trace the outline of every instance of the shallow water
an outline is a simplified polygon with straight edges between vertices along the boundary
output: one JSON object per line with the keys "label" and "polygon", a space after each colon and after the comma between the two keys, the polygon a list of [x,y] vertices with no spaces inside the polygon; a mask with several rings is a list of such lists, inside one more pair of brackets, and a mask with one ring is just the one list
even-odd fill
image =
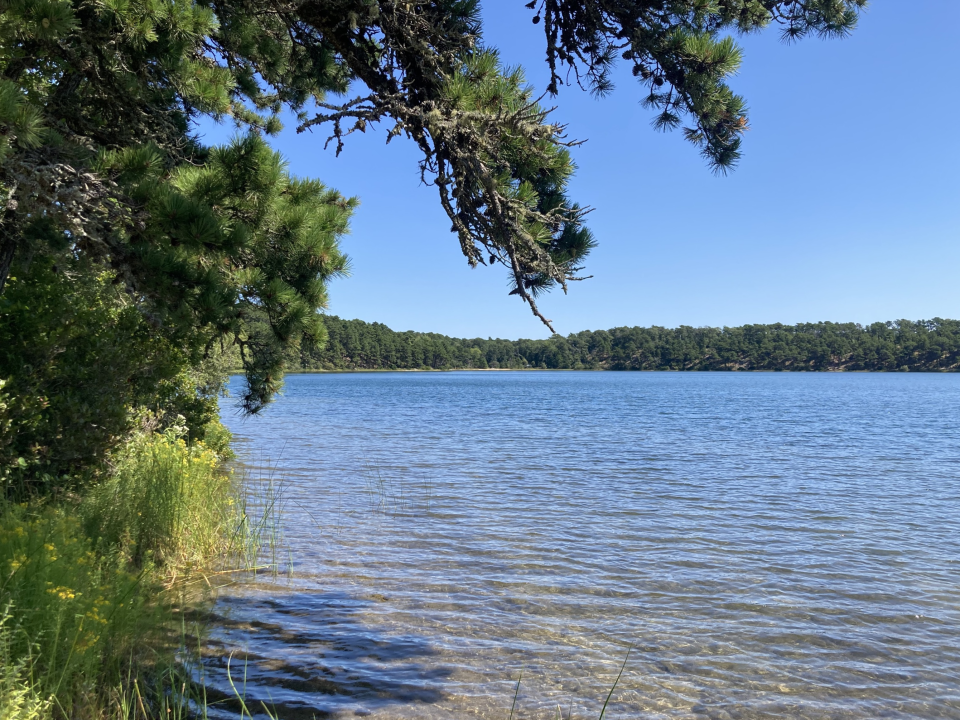
{"label": "shallow water", "polygon": [[246,421],[224,412],[254,476],[274,472],[284,480],[285,573],[235,585],[220,595],[205,672],[211,685],[225,690],[224,655],[235,650],[231,673],[239,685],[245,671],[247,704],[263,701],[283,718],[362,715],[373,718],[508,717],[521,670],[515,718],[572,716],[595,719],[630,647],[629,657],[606,718],[959,718],[960,702],[960,375],[530,372],[291,375],[284,396],[261,417]]}

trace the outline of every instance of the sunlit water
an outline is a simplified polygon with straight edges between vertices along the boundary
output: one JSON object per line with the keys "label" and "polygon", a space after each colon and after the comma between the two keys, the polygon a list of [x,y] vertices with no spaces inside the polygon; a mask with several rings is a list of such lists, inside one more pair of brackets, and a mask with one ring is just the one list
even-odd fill
{"label": "sunlit water", "polygon": [[509,717],[518,676],[523,673],[514,717],[531,718],[596,718],[628,650],[632,649],[606,718],[960,718],[960,375],[480,372],[291,376],[283,397],[261,417],[246,421],[224,410],[254,478],[274,468],[284,484],[283,572],[227,588],[217,601],[205,670],[210,685],[226,690],[225,661],[233,650],[232,675],[253,709],[262,701],[283,719],[336,715],[398,718]]}

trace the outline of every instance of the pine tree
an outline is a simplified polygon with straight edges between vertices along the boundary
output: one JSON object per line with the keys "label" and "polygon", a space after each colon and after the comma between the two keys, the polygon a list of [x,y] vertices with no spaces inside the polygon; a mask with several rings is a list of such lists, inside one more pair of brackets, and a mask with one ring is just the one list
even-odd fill
{"label": "pine tree", "polygon": [[[421,148],[421,178],[435,187],[469,264],[502,264],[508,269],[513,289],[549,327],[551,323],[536,309],[535,294],[577,279],[594,240],[582,223],[586,210],[565,197],[565,186],[573,170],[563,126],[552,122],[517,70],[501,67],[494,49],[484,46],[477,0],[414,2],[363,0],[271,0],[271,25],[266,31],[272,46],[285,57],[304,53],[315,58],[334,58],[365,87],[365,93],[341,103],[330,103],[316,96],[318,111],[311,113],[305,102],[291,104],[300,114],[300,130],[328,124],[338,153],[348,135],[386,121],[388,139],[405,134]],[[711,167],[722,173],[736,164],[747,121],[745,101],[730,90],[725,79],[739,68],[742,53],[728,33],[748,33],[778,23],[786,40],[806,35],[841,36],[851,31],[866,0],[531,0],[532,21],[543,26],[551,78],[546,92],[557,95],[565,68],[583,86],[599,94],[611,91],[610,68],[621,54],[647,89],[644,102],[655,111],[654,128],[668,130],[688,119],[685,136],[701,148]],[[251,77],[257,76],[258,64],[230,32],[218,32],[214,39],[220,54]],[[251,17],[259,5],[251,0],[216,0],[212,6],[219,17]],[[262,97],[279,97],[290,85],[259,74],[265,81]]]}
{"label": "pine tree", "polygon": [[[199,3],[113,0],[100,4],[23,0],[4,4],[0,24],[2,75],[0,82],[0,121],[5,129],[0,179],[6,196],[0,241],[0,289],[6,283],[15,255],[27,262],[38,253],[83,258],[109,268],[159,331],[175,343],[207,348],[223,340],[238,342],[249,381],[243,407],[255,413],[280,386],[283,351],[302,342],[323,342],[323,325],[316,311],[326,305],[325,281],[346,271],[346,260],[336,245],[356,204],[317,182],[292,179],[260,134],[280,129],[272,114],[258,112],[237,74],[209,59],[206,50],[218,23],[211,9]],[[204,148],[190,133],[190,122],[200,114],[233,117],[249,131],[227,148]],[[313,78],[313,91],[342,86]]]}
{"label": "pine tree", "polygon": [[[133,328],[107,320],[133,308],[158,341],[177,351],[179,360],[143,364],[141,375],[153,378],[153,393],[136,393],[136,403],[158,405],[163,385],[221,349],[236,346],[248,380],[242,407],[257,413],[279,389],[286,360],[325,339],[319,312],[326,304],[326,281],[348,270],[338,245],[357,203],[314,181],[292,178],[264,138],[280,130],[280,112],[294,111],[300,131],[325,126],[338,153],[350,135],[384,123],[388,141],[403,136],[418,145],[421,179],[435,188],[469,264],[505,266],[515,293],[549,326],[536,304],[537,294],[578,279],[594,240],[583,220],[586,210],[566,195],[574,167],[563,125],[554,122],[519,68],[504,67],[495,49],[484,44],[477,0],[0,0],[0,335],[13,333],[28,312],[6,296],[11,283],[40,290],[40,280],[76,290],[97,287],[99,301],[115,304],[102,320],[118,347]],[[741,51],[727,33],[747,33],[778,22],[786,38],[849,33],[866,0],[533,0],[532,21],[543,26],[550,77],[546,93],[556,94],[568,72],[586,88],[600,94],[610,91],[609,71],[619,54],[634,67],[659,130],[687,123],[686,137],[699,146],[712,167],[722,172],[736,164],[747,120],[744,100],[731,92],[725,80],[740,65]],[[29,376],[14,352],[0,364],[5,397],[34,394],[36,401],[13,405],[53,413],[46,401],[63,369],[49,364],[46,384]],[[201,116],[233,120],[238,138],[224,148],[205,147],[192,131]],[[450,364],[454,356],[423,343],[411,353],[436,366]],[[484,361],[503,366],[525,361],[506,346]],[[119,419],[104,438],[123,435]],[[120,407],[135,396],[116,390]],[[54,313],[35,317],[55,327]],[[346,96],[351,87],[365,88],[356,98]],[[37,337],[59,337],[37,326]],[[362,363],[359,345],[350,362]]]}
{"label": "pine tree", "polygon": [[[533,297],[540,291],[575,280],[594,241],[582,222],[585,210],[564,196],[573,167],[562,126],[550,121],[519,70],[501,67],[495,50],[483,45],[477,0],[438,0],[412,3],[389,0],[235,0],[108,0],[97,4],[66,0],[19,0],[2,5],[3,76],[21,87],[65,147],[115,150],[155,143],[165,164],[202,161],[204,152],[186,130],[198,113],[232,117],[242,126],[274,132],[283,106],[299,113],[299,131],[327,123],[339,152],[347,135],[387,121],[389,138],[405,134],[422,149],[421,177],[436,187],[469,264],[505,264],[517,293],[543,321]],[[725,79],[739,67],[742,53],[727,32],[747,33],[777,22],[787,40],[808,34],[843,35],[851,31],[866,0],[535,0],[527,4],[544,28],[550,77],[547,93],[557,94],[565,67],[585,86],[599,94],[610,91],[609,71],[620,53],[647,89],[645,103],[656,110],[654,127],[668,130],[690,119],[684,132],[718,171],[735,165],[747,120],[744,100],[731,92]],[[117,225],[116,214],[128,206],[110,186],[99,187],[97,175],[57,179],[60,197],[72,188],[71,212],[46,208],[77,233],[97,234],[97,228]],[[345,93],[351,80],[360,80],[369,92],[341,103],[328,103],[326,92]],[[25,147],[37,133],[36,122],[18,142]],[[17,243],[4,239],[0,259],[8,257]],[[6,235],[16,234],[16,223],[5,217]],[[5,186],[21,181],[8,169]]]}

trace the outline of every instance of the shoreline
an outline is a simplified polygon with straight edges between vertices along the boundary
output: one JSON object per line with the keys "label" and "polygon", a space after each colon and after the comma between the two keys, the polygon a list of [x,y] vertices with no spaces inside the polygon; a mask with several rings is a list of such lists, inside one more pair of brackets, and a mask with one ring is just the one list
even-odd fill
{"label": "shoreline", "polygon": [[[603,372],[626,373],[709,373],[721,374],[742,373],[771,373],[852,374],[956,374],[960,369],[861,370],[848,370],[840,368],[832,368],[820,370],[806,369],[747,369],[743,368],[715,370],[638,369],[590,368],[530,368],[392,368],[322,369],[285,370],[283,375],[392,373],[439,373],[462,372]],[[243,369],[231,369],[227,371],[230,376],[244,375]]]}

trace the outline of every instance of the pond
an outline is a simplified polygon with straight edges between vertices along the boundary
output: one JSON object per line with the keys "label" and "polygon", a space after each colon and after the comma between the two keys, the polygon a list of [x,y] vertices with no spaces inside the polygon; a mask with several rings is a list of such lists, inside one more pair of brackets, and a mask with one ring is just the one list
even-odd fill
{"label": "pond", "polygon": [[957,718],[960,710],[960,375],[910,374],[521,372],[300,374],[288,377],[284,395],[260,417],[243,421],[224,401],[224,416],[252,478],[281,477],[283,514],[282,570],[225,588],[217,601],[204,674],[212,687],[227,690],[226,657],[233,651],[231,674],[251,705],[262,702],[282,718],[339,716],[382,718],[509,717],[521,674],[514,718],[597,718],[622,665],[624,669],[606,711],[606,718]]}

